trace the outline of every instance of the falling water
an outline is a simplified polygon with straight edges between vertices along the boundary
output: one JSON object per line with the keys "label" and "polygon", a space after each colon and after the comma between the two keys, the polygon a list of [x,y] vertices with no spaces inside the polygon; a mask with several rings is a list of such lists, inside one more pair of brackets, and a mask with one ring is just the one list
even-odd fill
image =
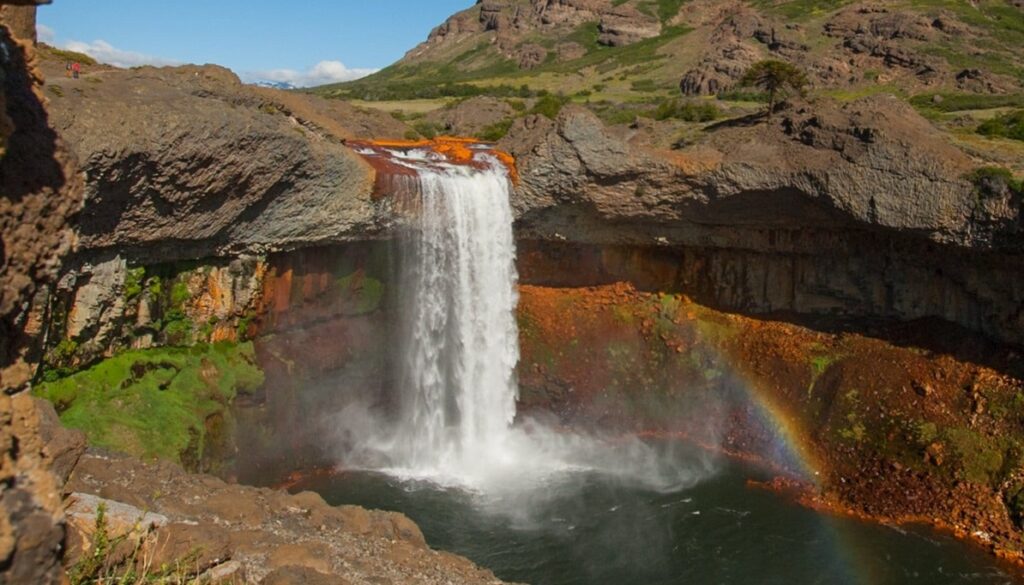
{"label": "falling water", "polygon": [[[577,473],[594,472],[669,490],[694,483],[711,473],[715,463],[703,455],[682,465],[676,456],[665,456],[637,439],[619,436],[607,440],[593,435],[560,431],[533,419],[516,421],[517,381],[514,373],[520,354],[515,312],[518,297],[509,177],[507,168],[485,150],[475,152],[473,164],[451,164],[444,156],[426,149],[386,151],[389,163],[411,169],[418,187],[415,202],[404,205],[413,223],[398,243],[398,313],[397,416],[384,417],[358,403],[332,419],[348,438],[343,456],[346,466],[379,470],[393,475],[498,495],[504,504]],[[367,150],[365,156],[381,156],[380,150]]]}
{"label": "falling water", "polygon": [[413,469],[454,473],[484,457],[500,457],[508,444],[508,434],[516,412],[517,387],[513,371],[519,358],[518,334],[514,313],[517,300],[515,254],[507,171],[498,161],[487,160],[487,168],[434,164],[418,168],[421,198],[416,229],[409,234],[401,249],[404,339],[400,377],[404,403],[399,450],[404,464]]}

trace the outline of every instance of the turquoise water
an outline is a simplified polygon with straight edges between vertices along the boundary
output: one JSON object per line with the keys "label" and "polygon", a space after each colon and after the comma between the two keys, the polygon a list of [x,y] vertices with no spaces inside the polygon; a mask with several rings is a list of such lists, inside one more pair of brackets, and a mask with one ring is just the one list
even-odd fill
{"label": "turquoise water", "polygon": [[731,463],[710,479],[686,490],[663,493],[593,474],[577,473],[525,490],[498,496],[485,496],[426,483],[404,481],[378,473],[354,472],[311,480],[295,489],[317,491],[333,504],[351,504],[404,512],[420,525],[431,546],[464,555],[509,581],[549,585],[771,584],[874,585],[897,584],[1024,584],[1022,575],[978,548],[926,528],[896,528],[820,514],[795,504],[774,493],[747,486],[747,479],[761,475],[754,467]]}

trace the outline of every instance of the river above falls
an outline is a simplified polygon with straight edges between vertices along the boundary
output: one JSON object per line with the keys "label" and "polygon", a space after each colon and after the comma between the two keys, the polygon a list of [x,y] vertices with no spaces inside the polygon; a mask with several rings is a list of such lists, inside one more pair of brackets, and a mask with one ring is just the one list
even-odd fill
{"label": "river above falls", "polygon": [[352,504],[404,513],[418,523],[431,546],[466,556],[507,581],[547,585],[781,584],[876,585],[1011,584],[1024,583],[1024,576],[976,547],[924,527],[891,527],[817,513],[772,492],[748,486],[748,479],[764,477],[758,469],[734,462],[725,465],[716,475],[690,488],[666,494],[591,473],[568,474],[530,491],[494,497],[370,472],[350,472],[311,478],[293,489],[318,491],[330,504]]}

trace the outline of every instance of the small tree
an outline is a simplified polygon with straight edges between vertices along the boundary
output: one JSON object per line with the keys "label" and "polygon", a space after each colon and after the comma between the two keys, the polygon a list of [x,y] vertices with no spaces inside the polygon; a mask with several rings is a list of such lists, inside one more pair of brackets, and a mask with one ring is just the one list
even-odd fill
{"label": "small tree", "polygon": [[768,93],[768,104],[767,117],[770,121],[776,105],[780,99],[785,97],[791,91],[801,93],[807,84],[807,78],[803,71],[791,64],[783,61],[773,60],[764,60],[754,64],[746,72],[740,81],[741,86],[758,88]]}

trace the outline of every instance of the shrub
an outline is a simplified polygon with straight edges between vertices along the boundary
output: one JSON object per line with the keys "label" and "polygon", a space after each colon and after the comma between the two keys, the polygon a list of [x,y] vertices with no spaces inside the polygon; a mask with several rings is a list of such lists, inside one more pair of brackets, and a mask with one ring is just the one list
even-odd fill
{"label": "shrub", "polygon": [[[106,505],[101,503],[97,506],[93,532],[88,550],[75,564],[68,569],[67,576],[70,585],[199,585],[199,580],[195,578],[197,561],[201,550],[195,549],[185,558],[175,562],[173,566],[151,567],[147,559],[140,559],[144,540],[136,537],[130,532],[115,536],[111,534],[106,515]],[[122,557],[123,545],[131,541],[135,541],[130,553]]]}
{"label": "shrub", "polygon": [[724,101],[732,101],[749,102],[766,103],[769,95],[763,92],[745,91],[733,89],[732,90],[724,91],[717,93],[717,99]]}
{"label": "shrub", "polygon": [[651,79],[639,79],[631,82],[631,90],[638,92],[645,92],[647,93],[657,91],[658,89],[657,83]]}
{"label": "shrub", "polygon": [[488,126],[478,133],[476,137],[482,141],[493,142],[497,142],[506,136],[513,123],[513,119],[506,119],[489,126]]}
{"label": "shrub", "polygon": [[125,300],[130,301],[138,297],[143,292],[143,283],[146,271],[144,267],[139,267],[128,270],[125,278],[124,289]]}
{"label": "shrub", "polygon": [[432,122],[424,121],[420,121],[413,126],[414,130],[421,136],[429,140],[434,139],[438,134],[441,129],[438,125]]}
{"label": "shrub", "polygon": [[714,120],[720,117],[721,112],[715,104],[709,102],[687,101],[680,102],[674,98],[660,103],[654,113],[654,118],[658,120],[677,119],[690,122],[706,122]]}
{"label": "shrub", "polygon": [[1024,141],[1024,108],[1023,109],[990,119],[981,124],[977,129],[978,133],[984,136],[991,137],[999,137],[1017,140]]}
{"label": "shrub", "polygon": [[550,94],[546,94],[538,99],[529,113],[542,115],[551,119],[555,119],[564,105],[569,101],[566,97]]}
{"label": "shrub", "polygon": [[1002,194],[1007,189],[1019,194],[1024,194],[1024,180],[1015,179],[1012,173],[1007,168],[990,166],[976,169],[964,177],[974,185],[979,196],[985,197]]}

